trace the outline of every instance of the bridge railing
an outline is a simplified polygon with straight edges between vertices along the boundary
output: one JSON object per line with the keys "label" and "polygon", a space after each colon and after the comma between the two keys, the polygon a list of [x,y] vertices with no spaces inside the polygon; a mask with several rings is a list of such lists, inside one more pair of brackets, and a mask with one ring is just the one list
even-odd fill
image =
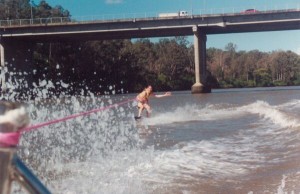
{"label": "bridge railing", "polygon": [[34,25],[39,24],[37,25],[44,24],[57,24],[62,23],[72,22],[71,18],[65,17],[54,17],[52,18],[42,18],[26,19],[22,19],[4,20],[0,20],[0,26],[23,26]]}
{"label": "bridge railing", "polygon": [[[145,13],[137,13],[115,14],[106,14],[98,15],[82,16],[62,17],[41,18],[23,19],[14,19],[0,20],[0,27],[18,26],[39,25],[63,24],[70,23],[83,23],[96,21],[99,22],[104,21],[102,22],[113,21],[122,21],[140,19],[155,18],[159,18],[159,13],[155,12],[149,12]],[[204,9],[192,9],[189,11],[189,15],[197,15],[204,16],[215,15],[238,14],[248,14],[244,12],[247,9],[254,9],[259,11],[251,14],[253,14],[265,12],[269,13],[273,13],[285,11],[300,11],[300,4],[297,5],[290,6],[286,5],[283,9],[279,9],[278,10],[279,6],[267,7],[262,7],[258,8],[254,7],[250,7],[244,8],[245,7],[233,8],[226,8]]]}

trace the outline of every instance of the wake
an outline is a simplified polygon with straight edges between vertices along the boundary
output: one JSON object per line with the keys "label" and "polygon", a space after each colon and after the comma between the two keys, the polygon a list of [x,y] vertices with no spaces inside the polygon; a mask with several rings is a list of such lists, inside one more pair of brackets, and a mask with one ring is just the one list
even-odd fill
{"label": "wake", "polygon": [[268,121],[272,123],[280,126],[284,128],[296,128],[300,126],[300,122],[298,118],[291,111],[291,110],[290,106],[296,102],[297,101],[293,101],[279,105],[273,106],[263,101],[258,101],[256,102],[241,108],[244,109],[250,113],[254,114],[258,114],[263,121]]}
{"label": "wake", "polygon": [[247,105],[240,106],[231,104],[208,104],[204,106],[196,104],[186,104],[185,106],[179,107],[172,111],[164,112],[154,112],[151,118],[145,118],[143,121],[144,124],[149,125],[160,125],[176,123],[181,123],[195,121],[205,121],[233,119],[238,119],[245,116],[254,115],[258,115],[260,120],[256,122],[268,122],[272,124],[277,125],[284,128],[295,128],[300,127],[300,121],[297,116],[294,112],[298,112],[298,109],[300,109],[300,100],[293,100],[286,103],[278,105],[271,105],[267,102],[263,101],[258,101],[251,103]]}

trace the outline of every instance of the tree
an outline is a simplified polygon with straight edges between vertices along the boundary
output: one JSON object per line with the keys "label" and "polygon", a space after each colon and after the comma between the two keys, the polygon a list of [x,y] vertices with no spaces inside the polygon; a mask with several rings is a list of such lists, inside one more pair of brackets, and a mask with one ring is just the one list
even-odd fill
{"label": "tree", "polygon": [[282,82],[289,85],[292,84],[292,79],[293,81],[296,77],[298,71],[299,73],[299,68],[300,64],[299,61],[299,57],[297,54],[290,51],[285,52],[283,51],[276,51],[271,54],[272,58],[271,65],[272,63],[272,70],[273,80],[276,82]]}
{"label": "tree", "polygon": [[161,39],[157,45],[156,50],[158,58],[156,62],[156,66],[159,67],[159,78],[163,86],[167,89],[175,89],[179,90],[186,86],[186,84],[191,82],[188,75],[190,74],[190,68],[189,51],[186,44],[188,42],[182,37],[177,37],[174,39],[166,39],[168,38]]}
{"label": "tree", "polygon": [[29,0],[0,0],[0,18],[1,20],[20,19],[29,18],[30,16],[30,7]]}
{"label": "tree", "polygon": [[272,83],[272,81],[271,74],[269,70],[264,68],[259,68],[254,71],[255,80],[256,84],[256,86],[261,87],[265,87],[274,85]]}

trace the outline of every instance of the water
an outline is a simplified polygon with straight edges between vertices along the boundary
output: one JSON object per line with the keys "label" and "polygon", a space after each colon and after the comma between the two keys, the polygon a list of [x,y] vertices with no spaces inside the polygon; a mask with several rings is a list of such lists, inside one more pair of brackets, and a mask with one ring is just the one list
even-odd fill
{"label": "water", "polygon": [[[209,94],[191,95],[190,91],[176,92],[170,97],[149,99],[153,109],[152,117],[137,122],[132,118],[137,111],[134,102],[82,117],[49,126],[24,134],[21,140],[21,146],[18,153],[24,161],[41,179],[53,193],[69,194],[130,193],[179,193],[189,194],[197,193],[300,193],[300,120],[299,116],[300,106],[300,87],[279,87],[277,88],[264,88],[242,89],[214,90]],[[134,98],[134,95],[96,96],[92,95],[88,98],[78,98],[74,97],[50,101],[37,100],[29,102],[28,108],[33,124],[64,117],[72,114],[121,102],[128,99]]]}

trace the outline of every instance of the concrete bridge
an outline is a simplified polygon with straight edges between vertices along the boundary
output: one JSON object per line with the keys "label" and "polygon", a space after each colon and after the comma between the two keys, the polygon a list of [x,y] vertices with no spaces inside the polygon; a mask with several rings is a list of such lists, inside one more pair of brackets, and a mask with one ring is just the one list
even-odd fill
{"label": "concrete bridge", "polygon": [[[290,30],[300,29],[300,9],[290,9],[288,10],[278,10],[247,13],[245,12],[239,13],[199,15],[195,15],[176,17],[158,17],[138,18],[107,20],[101,20],[80,22],[72,21],[68,18],[55,18],[41,19],[37,22],[32,20],[8,20],[0,21],[0,46],[1,68],[16,69],[19,71],[27,71],[32,64],[32,56],[35,43],[50,42],[77,41],[116,39],[147,38],[154,37],[179,36],[194,36],[195,64],[195,83],[192,87],[192,93],[199,93],[210,92],[211,90],[206,81],[206,43],[208,34],[218,34],[267,31]],[[2,76],[2,88],[5,88],[7,77]],[[26,79],[30,81],[30,72]]]}

